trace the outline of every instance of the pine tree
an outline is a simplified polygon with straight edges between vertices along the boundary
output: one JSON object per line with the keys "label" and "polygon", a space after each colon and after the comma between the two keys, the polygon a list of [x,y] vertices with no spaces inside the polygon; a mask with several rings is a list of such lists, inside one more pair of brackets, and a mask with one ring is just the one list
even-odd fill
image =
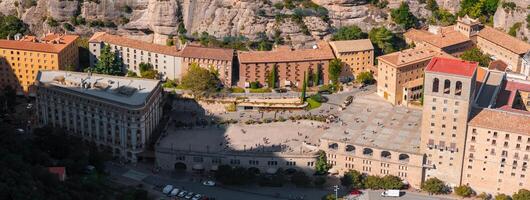
{"label": "pine tree", "polygon": [[299,98],[301,98],[301,102],[305,102],[306,93],[307,85],[307,72],[304,73],[303,82],[301,97]]}
{"label": "pine tree", "polygon": [[87,68],[86,70],[89,71],[96,73],[102,74],[115,75],[122,75],[121,64],[120,60],[118,60],[114,52],[112,52],[109,45],[105,45],[101,51],[101,53],[98,59],[99,59],[95,66],[91,68]]}

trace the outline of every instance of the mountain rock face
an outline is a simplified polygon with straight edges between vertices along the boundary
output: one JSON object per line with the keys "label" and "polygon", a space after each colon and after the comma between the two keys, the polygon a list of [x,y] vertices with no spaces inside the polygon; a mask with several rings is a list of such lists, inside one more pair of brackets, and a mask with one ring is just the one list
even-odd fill
{"label": "mountain rock face", "polygon": [[[225,37],[230,36],[234,37],[243,36],[251,40],[255,39],[264,34],[271,38],[278,34],[295,47],[310,47],[318,40],[329,38],[332,31],[340,26],[357,25],[364,31],[368,31],[374,27],[384,26],[394,31],[404,31],[392,22],[389,15],[389,8],[394,8],[404,1],[409,5],[412,12],[420,18],[428,17],[431,13],[424,8],[426,4],[420,4],[418,0],[390,0],[387,8],[381,9],[369,4],[367,0],[313,0],[314,3],[327,9],[327,18],[310,15],[305,17],[301,20],[295,20],[289,16],[295,14],[296,10],[279,7],[275,4],[285,2],[281,0],[87,0],[83,1],[73,0],[38,0],[34,1],[2,0],[0,4],[0,12],[6,15],[16,15],[29,25],[33,34],[40,35],[50,32],[70,32],[82,35],[88,36],[97,31],[103,31],[161,44],[165,44],[168,37],[179,35],[179,24],[184,24],[188,36],[195,36],[205,32],[221,40]],[[440,5],[452,11],[458,8],[457,0],[437,0]],[[65,22],[76,26],[73,31],[65,31]],[[46,21],[52,19],[59,22],[58,26],[53,27]],[[87,23],[73,24],[76,18],[83,18]]]}
{"label": "mountain rock face", "polygon": [[[516,34],[515,36],[523,40],[527,41],[530,37],[530,32],[528,24],[526,20],[528,15],[530,15],[530,9],[528,9],[527,4],[530,4],[528,1],[524,3],[517,4],[517,7],[513,9],[503,8],[500,5],[497,9],[494,16],[494,27],[508,31],[512,28],[517,24],[519,27],[518,29],[514,29]],[[523,7],[520,5],[526,5]],[[513,1],[516,2],[518,1]]]}

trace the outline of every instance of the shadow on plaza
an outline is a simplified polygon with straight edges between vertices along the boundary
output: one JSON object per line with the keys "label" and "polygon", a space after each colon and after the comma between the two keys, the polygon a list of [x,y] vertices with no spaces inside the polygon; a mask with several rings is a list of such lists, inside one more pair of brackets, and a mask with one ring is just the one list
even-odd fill
{"label": "shadow on plaza", "polygon": [[[273,184],[275,178],[281,176],[284,182],[289,182],[293,175],[299,172],[306,172],[309,178],[310,185],[315,176],[309,172],[314,166],[308,167],[305,160],[296,162],[296,166],[291,165],[296,156],[277,156],[281,152],[287,152],[289,147],[280,143],[273,144],[264,139],[259,141],[253,141],[251,145],[239,149],[235,149],[230,146],[230,139],[227,135],[228,127],[231,123],[241,123],[241,121],[222,119],[215,115],[209,113],[193,99],[187,99],[175,98],[171,112],[169,114],[169,122],[165,132],[161,136],[158,143],[157,154],[166,150],[172,153],[172,176],[176,178],[183,177],[185,173],[190,173],[198,177],[202,177],[206,178],[215,176],[215,172],[220,171],[220,166],[229,165],[234,169],[240,167],[244,168],[255,173],[254,177],[260,180],[255,180],[251,183],[243,184],[247,186],[256,184],[275,187],[280,187],[284,184]],[[191,141],[183,136],[187,134],[198,134],[191,137],[195,140],[202,140],[205,142],[199,141]],[[301,149],[289,152],[300,156],[304,154]],[[244,126],[243,132],[252,132],[252,126]],[[272,184],[262,184],[263,179],[270,179]],[[336,183],[339,181],[328,178],[327,182]],[[315,152],[304,153],[314,158]],[[171,134],[182,134],[174,138]],[[255,111],[248,111],[251,113],[258,113]],[[200,135],[194,131],[201,132]],[[240,174],[240,176],[245,176],[245,174]],[[326,187],[324,189],[328,190],[330,188]],[[268,137],[264,134],[263,138]],[[169,130],[175,130],[173,133]],[[234,179],[238,178],[236,174]]]}

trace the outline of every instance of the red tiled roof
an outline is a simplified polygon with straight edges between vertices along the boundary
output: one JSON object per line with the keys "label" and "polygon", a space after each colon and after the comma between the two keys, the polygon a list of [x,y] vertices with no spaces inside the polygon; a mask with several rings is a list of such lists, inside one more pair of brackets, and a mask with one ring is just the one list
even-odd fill
{"label": "red tiled roof", "polygon": [[317,49],[304,49],[292,50],[286,47],[281,47],[272,51],[264,51],[242,52],[239,53],[239,59],[240,63],[268,63],[289,62],[310,61],[327,60],[331,60],[335,58],[335,57],[331,48],[326,42],[320,42]]}
{"label": "red tiled roof", "polygon": [[233,49],[221,48],[216,48],[204,47],[192,45],[186,45],[181,52],[181,57],[191,58],[206,59],[217,60],[232,61],[234,55],[234,51]]}
{"label": "red tiled roof", "polygon": [[478,66],[478,62],[463,61],[465,60],[446,58],[438,57],[434,57],[429,63],[426,68],[426,71],[443,73],[464,76],[471,77],[475,72]]}
{"label": "red tiled roof", "polygon": [[116,35],[108,34],[104,32],[96,32],[89,40],[89,42],[103,42],[121,46],[138,49],[146,51],[158,53],[168,55],[176,56],[180,56],[180,52],[173,46],[168,46],[155,44],[132,39]]}
{"label": "red tiled roof", "polygon": [[482,38],[498,45],[504,48],[517,54],[522,54],[526,53],[530,51],[530,44],[524,41],[522,41],[516,38],[494,28],[487,26],[486,26],[479,32],[478,36]]}
{"label": "red tiled roof", "polygon": [[504,72],[508,66],[506,63],[501,60],[497,60],[490,62],[488,68],[491,70],[495,70],[502,71]]}
{"label": "red tiled roof", "polygon": [[80,36],[74,35],[51,34],[46,36],[39,41],[35,36],[29,36],[25,37],[20,40],[0,40],[0,48],[7,49],[20,50],[41,52],[52,53],[58,53],[60,52],[69,45],[76,40]]}

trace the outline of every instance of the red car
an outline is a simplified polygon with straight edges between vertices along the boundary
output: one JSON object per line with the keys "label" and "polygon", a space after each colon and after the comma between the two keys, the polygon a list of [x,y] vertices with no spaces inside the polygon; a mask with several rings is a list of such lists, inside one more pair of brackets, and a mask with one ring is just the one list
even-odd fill
{"label": "red car", "polygon": [[361,195],[362,193],[362,192],[356,189],[352,189],[349,194],[352,195]]}

